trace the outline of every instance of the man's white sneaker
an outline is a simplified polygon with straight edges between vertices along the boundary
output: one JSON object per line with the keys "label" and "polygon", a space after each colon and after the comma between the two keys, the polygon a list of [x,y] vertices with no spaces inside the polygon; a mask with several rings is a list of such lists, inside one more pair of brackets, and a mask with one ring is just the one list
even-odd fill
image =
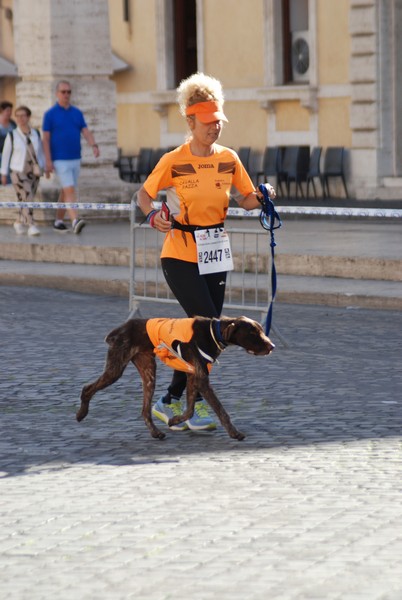
{"label": "man's white sneaker", "polygon": [[40,231],[39,230],[36,226],[37,225],[32,224],[28,229],[28,235],[31,236],[38,236],[40,235]]}
{"label": "man's white sneaker", "polygon": [[24,234],[26,230],[23,224],[18,222],[17,222],[13,224],[14,229],[18,236],[19,235]]}

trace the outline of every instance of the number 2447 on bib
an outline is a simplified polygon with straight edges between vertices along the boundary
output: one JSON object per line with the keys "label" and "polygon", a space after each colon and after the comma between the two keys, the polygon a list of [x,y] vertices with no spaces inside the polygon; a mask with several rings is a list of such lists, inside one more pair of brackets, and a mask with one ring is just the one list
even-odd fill
{"label": "number 2447 on bib", "polygon": [[200,274],[205,274],[233,270],[234,267],[230,245],[229,236],[224,230],[216,231],[214,236],[205,235],[207,230],[200,230],[195,232],[196,236],[198,264]]}

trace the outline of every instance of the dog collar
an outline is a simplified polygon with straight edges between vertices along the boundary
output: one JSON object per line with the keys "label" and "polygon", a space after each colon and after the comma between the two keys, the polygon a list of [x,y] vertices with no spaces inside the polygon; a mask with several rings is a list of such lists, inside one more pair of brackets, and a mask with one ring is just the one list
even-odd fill
{"label": "dog collar", "polygon": [[218,319],[212,319],[210,325],[210,330],[211,336],[215,343],[219,349],[220,350],[224,350],[227,346],[228,344],[224,342],[224,341],[222,337],[220,325],[220,320]]}

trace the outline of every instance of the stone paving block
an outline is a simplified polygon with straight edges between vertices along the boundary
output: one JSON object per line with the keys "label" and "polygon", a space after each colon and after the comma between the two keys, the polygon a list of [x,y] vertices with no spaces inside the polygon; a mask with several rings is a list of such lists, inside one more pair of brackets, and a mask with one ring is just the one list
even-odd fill
{"label": "stone paving block", "polygon": [[[79,425],[74,417],[82,384],[101,372],[105,356],[104,334],[127,317],[126,302],[118,298],[90,296],[52,290],[0,287],[0,356],[3,367],[0,381],[1,439],[0,488],[0,581],[4,599],[37,600],[58,594],[58,600],[123,598],[219,600],[228,598],[284,600],[340,599],[393,600],[401,598],[402,511],[400,474],[402,442],[400,433],[402,376],[399,355],[402,313],[281,305],[275,308],[274,319],[291,343],[287,350],[279,343],[269,360],[258,360],[237,349],[228,349],[211,376],[216,390],[238,426],[248,435],[242,444],[229,438],[220,426],[215,433],[170,432],[163,442],[152,440],[141,419],[141,388],[135,369],[127,370],[120,382],[95,396],[87,419]],[[163,367],[158,370],[158,394],[167,386],[171,373]],[[162,307],[150,303],[141,307],[144,316],[159,315]],[[162,306],[165,315],[178,316],[177,306]]]}

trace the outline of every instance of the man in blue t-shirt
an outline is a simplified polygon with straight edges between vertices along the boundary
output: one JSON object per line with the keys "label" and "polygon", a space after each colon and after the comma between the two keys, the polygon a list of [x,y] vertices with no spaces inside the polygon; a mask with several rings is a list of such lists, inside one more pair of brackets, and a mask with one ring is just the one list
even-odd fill
{"label": "man in blue t-shirt", "polygon": [[[17,126],[15,122],[11,117],[13,106],[12,102],[6,101],[2,101],[0,104],[0,163],[1,165],[2,154],[5,141],[7,135],[10,131],[14,130]],[[10,184],[11,182],[10,173],[7,177],[7,183]]]}
{"label": "man in blue t-shirt", "polygon": [[[43,143],[46,162],[45,171],[47,179],[53,170],[59,178],[62,190],[59,199],[62,203],[77,202],[77,190],[81,159],[81,133],[92,148],[95,159],[99,156],[99,149],[90,130],[88,128],[83,113],[70,103],[71,95],[71,84],[67,81],[63,80],[58,82],[56,89],[57,103],[45,113],[43,119]],[[85,220],[79,219],[76,209],[68,209],[68,213],[71,219],[73,232],[79,234],[85,225]],[[63,221],[65,209],[57,209],[56,218],[53,228],[63,233],[68,230]]]}

